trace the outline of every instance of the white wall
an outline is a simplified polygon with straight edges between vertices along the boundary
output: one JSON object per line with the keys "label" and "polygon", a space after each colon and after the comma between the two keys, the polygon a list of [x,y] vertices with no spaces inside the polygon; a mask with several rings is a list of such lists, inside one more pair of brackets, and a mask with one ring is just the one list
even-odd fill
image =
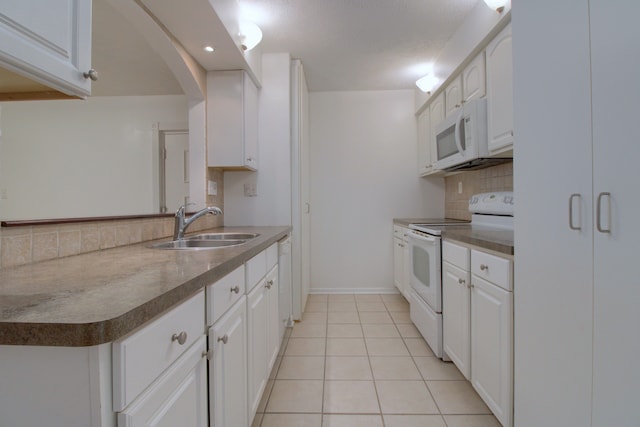
{"label": "white wall", "polygon": [[311,92],[310,97],[311,217],[311,292],[344,292],[393,291],[392,234],[392,218],[407,217],[442,217],[444,213],[444,188],[442,179],[423,179],[418,177],[417,166],[416,125],[413,90],[398,91],[328,92]]}
{"label": "white wall", "polygon": [[[265,54],[262,58],[262,86],[259,97],[259,163],[257,172],[224,172],[224,222],[226,226],[241,225],[291,225],[291,148],[290,65],[291,60],[289,54]],[[244,183],[257,185],[257,197],[244,197]]]}
{"label": "white wall", "polygon": [[118,97],[94,97],[84,101],[76,100],[2,103],[0,119],[0,187],[7,198],[0,201],[0,215],[2,219],[27,219],[139,214],[157,212],[156,199],[158,156],[153,146],[153,124],[158,122],[183,123],[188,121],[186,97],[179,96]]}

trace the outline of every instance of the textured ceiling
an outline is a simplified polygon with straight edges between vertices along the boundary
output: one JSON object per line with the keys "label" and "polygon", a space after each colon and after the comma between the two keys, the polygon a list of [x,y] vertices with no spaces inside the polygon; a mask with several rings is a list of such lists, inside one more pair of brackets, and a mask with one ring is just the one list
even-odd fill
{"label": "textured ceiling", "polygon": [[445,44],[479,0],[239,0],[241,10],[261,27],[264,35],[262,45],[263,52],[289,52],[294,58],[302,59],[310,91],[405,89],[413,88],[416,79],[425,74],[424,65],[434,61]]}

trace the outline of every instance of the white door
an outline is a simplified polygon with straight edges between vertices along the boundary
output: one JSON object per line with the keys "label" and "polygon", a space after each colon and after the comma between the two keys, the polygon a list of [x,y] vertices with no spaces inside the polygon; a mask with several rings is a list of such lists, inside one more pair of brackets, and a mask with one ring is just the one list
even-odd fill
{"label": "white door", "polygon": [[462,74],[463,102],[467,102],[473,99],[478,99],[484,97],[486,94],[485,52],[483,50],[464,70]]}
{"label": "white door", "polygon": [[429,115],[430,137],[431,163],[434,164],[438,161],[436,138],[436,127],[445,119],[445,102],[444,93],[440,93],[431,103],[429,108],[430,112]]}
{"label": "white door", "polygon": [[432,161],[431,156],[430,137],[429,114],[429,110],[427,107],[417,118],[417,143],[418,147],[417,151],[418,157],[418,171],[421,176],[431,171]]}
{"label": "white door", "polygon": [[640,425],[637,396],[640,385],[640,370],[637,366],[637,359],[640,352],[640,335],[637,330],[640,320],[640,290],[636,262],[639,233],[640,204],[637,189],[640,176],[637,160],[640,156],[640,130],[637,125],[638,116],[640,53],[638,42],[640,35],[637,17],[640,13],[640,4],[636,2],[616,2],[615,10],[611,10],[612,3],[604,0],[590,0],[591,60],[592,86],[594,214],[594,293],[593,426],[626,425]]}
{"label": "white door", "polygon": [[213,426],[247,426],[247,325],[246,302],[244,296],[221,318],[209,330],[209,347],[213,352],[209,370],[210,410]]}
{"label": "white door", "polygon": [[161,201],[164,200],[164,207],[163,212],[174,212],[181,206],[187,203],[189,198],[189,151],[188,132],[181,131],[173,132],[161,132],[161,143],[164,142],[164,164],[162,170],[164,171],[163,180],[160,187],[164,190],[164,194],[161,194]]}
{"label": "white door", "polygon": [[444,261],[442,273],[443,301],[443,348],[445,352],[466,378],[470,380],[471,368],[470,313],[471,309],[470,294],[470,273]]}
{"label": "white door", "polygon": [[462,76],[458,76],[446,87],[444,92],[445,96],[445,116],[448,117],[454,112],[461,107],[462,103]]}
{"label": "white door", "polygon": [[513,321],[512,317],[513,309],[512,293],[505,290],[473,275],[472,279],[471,304],[471,382],[473,386],[504,427],[512,427],[512,399],[513,393],[511,380],[513,348]]}
{"label": "white door", "polygon": [[309,184],[310,161],[309,156],[309,108],[308,91],[302,66],[299,60],[294,60],[291,67],[292,89],[292,222],[293,229],[292,236],[292,312],[294,320],[300,320],[306,303],[310,287],[310,220],[311,210]]}
{"label": "white door", "polygon": [[[513,12],[514,46],[514,80],[515,124],[519,140],[515,158],[514,187],[517,199],[514,218],[517,249],[514,265],[515,367],[514,376],[515,426],[542,426],[552,421],[558,426],[587,426],[591,425],[593,270],[593,239],[591,215],[592,196],[591,107],[590,90],[589,13],[587,1],[573,2],[544,1],[520,2]],[[579,194],[572,200],[573,220],[569,221],[569,200],[572,194]],[[555,99],[571,99],[571,107],[552,101]]]}
{"label": "white door", "polygon": [[393,256],[394,278],[394,284],[399,291],[404,294],[403,284],[404,280],[403,278],[404,270],[404,244],[402,240],[403,239],[395,238],[393,240]]}

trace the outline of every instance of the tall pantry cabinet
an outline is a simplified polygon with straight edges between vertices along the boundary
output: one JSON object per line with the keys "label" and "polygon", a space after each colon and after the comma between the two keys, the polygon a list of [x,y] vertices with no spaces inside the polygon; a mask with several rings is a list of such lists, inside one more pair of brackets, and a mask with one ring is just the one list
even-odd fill
{"label": "tall pantry cabinet", "polygon": [[637,329],[640,324],[640,291],[635,264],[639,233],[640,203],[637,187],[640,177],[637,160],[640,155],[640,128],[636,127],[640,85],[636,76],[640,65],[640,29],[635,20],[640,13],[640,3],[627,1],[589,0],[566,2],[544,1],[518,2],[512,8],[514,64],[514,118],[519,140],[515,153],[514,186],[518,200],[515,215],[515,239],[517,246],[515,269],[515,290],[514,409],[515,425],[522,427],[542,425],[581,426],[640,426],[640,414],[637,410],[637,391],[640,386],[640,370],[637,364],[640,342]]}

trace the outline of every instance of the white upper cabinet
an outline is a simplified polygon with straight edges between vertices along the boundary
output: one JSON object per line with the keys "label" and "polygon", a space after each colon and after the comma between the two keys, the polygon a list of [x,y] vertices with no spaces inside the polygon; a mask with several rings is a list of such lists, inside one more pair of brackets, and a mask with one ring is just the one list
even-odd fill
{"label": "white upper cabinet", "polygon": [[91,94],[91,79],[84,76],[91,69],[91,0],[30,0],[28,1],[3,1],[0,7],[0,67],[71,96],[85,97]]}
{"label": "white upper cabinet", "polygon": [[463,90],[462,89],[462,77],[458,76],[446,87],[445,92],[445,108],[446,106],[445,115],[446,117],[450,116],[456,110],[461,107],[462,103]]}
{"label": "white upper cabinet", "polygon": [[437,160],[436,128],[445,118],[445,94],[443,92],[434,99],[429,106],[430,138],[429,137],[430,143],[431,163],[434,164]]}
{"label": "white upper cabinet", "polygon": [[481,51],[474,59],[462,72],[462,86],[463,90],[462,97],[462,103],[467,102],[473,99],[478,99],[484,97],[486,94],[486,84],[485,61],[485,52]]}
{"label": "white upper cabinet", "polygon": [[511,24],[509,24],[487,45],[486,52],[487,109],[488,123],[488,142],[490,154],[496,154],[511,149],[514,141],[513,126],[513,73]]}
{"label": "white upper cabinet", "polygon": [[429,109],[427,107],[417,118],[417,134],[418,156],[418,171],[421,176],[430,172],[432,167],[430,141]]}
{"label": "white upper cabinet", "polygon": [[258,89],[247,73],[241,70],[233,71],[212,71],[207,74],[207,157],[209,167],[219,167],[232,170],[248,170],[255,171],[258,167]]}

